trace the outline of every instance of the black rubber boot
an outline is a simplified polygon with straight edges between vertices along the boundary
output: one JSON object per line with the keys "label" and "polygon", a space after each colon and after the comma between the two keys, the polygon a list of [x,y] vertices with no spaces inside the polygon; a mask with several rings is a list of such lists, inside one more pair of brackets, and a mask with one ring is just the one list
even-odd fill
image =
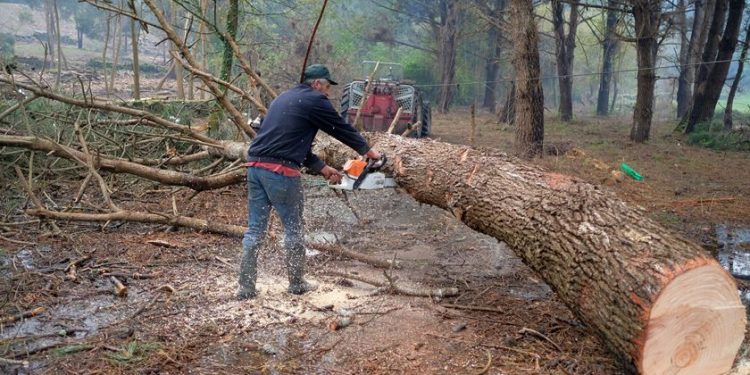
{"label": "black rubber boot", "polygon": [[304,246],[300,245],[287,249],[286,254],[286,264],[288,271],[288,275],[289,283],[288,292],[293,294],[300,295],[313,290],[317,289],[318,285],[308,282],[304,279],[306,260]]}
{"label": "black rubber boot", "polygon": [[243,249],[243,252],[240,264],[239,281],[240,287],[236,295],[238,299],[243,300],[254,298],[257,293],[256,289],[257,269],[257,248],[252,248],[248,249]]}

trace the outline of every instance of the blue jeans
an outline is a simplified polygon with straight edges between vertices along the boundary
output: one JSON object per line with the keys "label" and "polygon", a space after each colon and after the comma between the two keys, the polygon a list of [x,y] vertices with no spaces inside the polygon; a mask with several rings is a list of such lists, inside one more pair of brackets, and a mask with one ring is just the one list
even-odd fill
{"label": "blue jeans", "polygon": [[243,252],[240,267],[239,283],[242,290],[254,291],[257,277],[257,262],[258,250],[265,239],[271,207],[276,210],[282,222],[284,229],[284,246],[286,253],[286,264],[288,269],[290,285],[303,282],[305,262],[305,254],[303,238],[303,226],[302,221],[304,196],[300,177],[289,177],[256,167],[249,167],[247,173],[248,199],[248,226],[243,239]]}

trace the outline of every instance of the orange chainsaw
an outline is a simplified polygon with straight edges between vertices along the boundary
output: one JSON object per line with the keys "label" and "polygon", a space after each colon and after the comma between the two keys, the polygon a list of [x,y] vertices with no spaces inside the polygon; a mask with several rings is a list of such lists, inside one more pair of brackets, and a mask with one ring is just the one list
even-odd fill
{"label": "orange chainsaw", "polygon": [[333,188],[346,190],[369,189],[376,189],[396,186],[395,182],[392,178],[386,177],[384,173],[377,171],[384,166],[387,160],[384,153],[380,159],[366,159],[368,160],[355,159],[349,160],[344,164],[342,178],[340,184],[330,185]]}

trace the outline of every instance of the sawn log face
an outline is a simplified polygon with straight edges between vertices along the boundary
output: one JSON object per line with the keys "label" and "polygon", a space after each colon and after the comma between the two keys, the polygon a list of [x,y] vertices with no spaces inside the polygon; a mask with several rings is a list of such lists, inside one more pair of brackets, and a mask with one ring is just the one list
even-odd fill
{"label": "sawn log face", "polygon": [[[634,368],[640,368],[651,308],[665,286],[678,275],[697,267],[718,263],[697,245],[670,233],[636,209],[596,186],[568,176],[547,172],[495,151],[485,151],[440,142],[409,139],[385,134],[368,134],[370,145],[389,156],[388,169],[393,173],[398,184],[419,201],[446,209],[472,228],[505,242],[556,291],[562,301],[586,323],[602,336],[608,345]],[[334,165],[343,161],[341,146],[319,142],[321,156]],[[744,331],[744,320],[736,324]],[[727,274],[727,282],[734,283]]]}

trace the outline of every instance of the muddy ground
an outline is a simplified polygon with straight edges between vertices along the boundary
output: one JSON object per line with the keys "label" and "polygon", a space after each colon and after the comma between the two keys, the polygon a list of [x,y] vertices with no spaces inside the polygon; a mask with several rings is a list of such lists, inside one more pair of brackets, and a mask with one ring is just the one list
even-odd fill
{"label": "muddy ground", "polygon": [[[287,295],[280,227],[276,222],[260,256],[259,297],[247,302],[234,299],[240,239],[164,226],[116,222],[101,224],[56,222],[64,234],[51,236],[52,227],[22,213],[30,204],[13,181],[8,181],[0,224],[0,319],[42,307],[40,314],[0,325],[0,373],[19,374],[152,374],[394,374],[619,374],[625,371],[596,335],[574,317],[549,288],[502,243],[469,229],[445,211],[416,202],[399,188],[339,194],[328,188],[320,177],[306,176],[306,226],[309,243],[326,243],[400,263],[401,269],[380,269],[328,253],[308,253],[310,276],[321,288],[305,296]],[[655,124],[650,143],[639,145],[628,143],[629,117],[600,120],[579,112],[577,121],[562,125],[549,116],[545,141],[559,151],[532,162],[549,170],[574,175],[613,191],[631,204],[644,207],[648,215],[670,229],[694,240],[719,257],[728,253],[723,247],[750,226],[750,154],[735,152],[716,152],[685,144],[684,139],[672,133],[673,123]],[[246,187],[236,186],[195,195],[191,191],[147,185],[128,185],[112,195],[125,208],[172,213],[172,196],[180,214],[242,226],[246,213]],[[434,114],[433,137],[442,141],[470,144],[469,109],[457,108],[447,115]],[[511,150],[514,129],[498,123],[490,113],[481,111],[476,121],[476,146]],[[387,281],[386,275],[399,286],[417,289],[458,288],[457,297],[413,297],[331,274],[338,272]],[[47,203],[65,204],[79,187],[50,181],[44,188]],[[610,180],[610,172],[625,161],[645,176],[644,182]],[[746,341],[739,354],[735,374],[750,374],[750,348]],[[128,295],[119,297],[113,294],[112,274],[127,285]],[[748,294],[750,283],[738,278],[740,290]],[[740,250],[748,244],[735,241]]]}

